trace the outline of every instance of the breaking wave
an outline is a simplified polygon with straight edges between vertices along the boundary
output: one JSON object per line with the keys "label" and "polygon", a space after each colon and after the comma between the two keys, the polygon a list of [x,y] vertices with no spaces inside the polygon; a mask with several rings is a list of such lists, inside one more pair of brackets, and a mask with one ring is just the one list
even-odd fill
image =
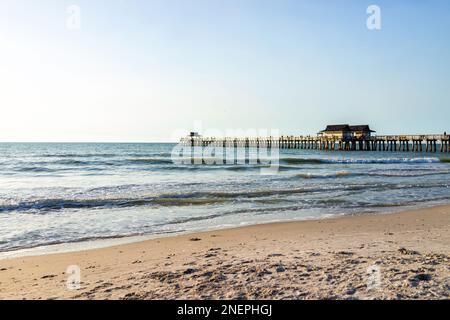
{"label": "breaking wave", "polygon": [[374,159],[366,158],[368,159],[345,158],[317,159],[319,158],[293,158],[281,158],[279,163],[292,164],[411,164],[448,162],[450,162],[450,159],[441,159],[432,157],[424,158],[382,158]]}
{"label": "breaking wave", "polygon": [[[17,211],[21,212],[28,211],[39,213],[51,211],[57,211],[65,209],[114,208],[120,208],[144,206],[196,206],[217,204],[236,201],[243,202],[247,200],[253,203],[261,201],[261,203],[274,202],[282,197],[286,197],[304,194],[304,195],[319,194],[325,195],[334,192],[376,191],[402,189],[419,189],[442,188],[449,188],[449,183],[439,182],[438,183],[418,184],[402,184],[390,183],[368,184],[352,184],[328,186],[324,185],[310,187],[281,189],[246,190],[238,191],[211,191],[161,194],[152,196],[132,197],[119,196],[113,197],[87,197],[82,195],[72,198],[41,198],[25,200],[20,200],[6,199],[0,200],[0,213],[4,213]],[[344,176],[348,173],[343,172],[335,174]],[[292,199],[300,202],[300,197]]]}

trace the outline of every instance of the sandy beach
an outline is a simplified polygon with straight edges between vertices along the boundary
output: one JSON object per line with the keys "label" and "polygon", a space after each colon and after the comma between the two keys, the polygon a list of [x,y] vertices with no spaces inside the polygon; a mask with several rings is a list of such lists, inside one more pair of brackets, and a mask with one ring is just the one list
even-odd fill
{"label": "sandy beach", "polygon": [[[170,237],[94,250],[0,260],[0,299],[448,299],[450,290],[450,205],[391,214],[363,215],[322,220],[276,223]],[[80,289],[67,288],[68,275],[65,270],[72,265],[80,266]]]}

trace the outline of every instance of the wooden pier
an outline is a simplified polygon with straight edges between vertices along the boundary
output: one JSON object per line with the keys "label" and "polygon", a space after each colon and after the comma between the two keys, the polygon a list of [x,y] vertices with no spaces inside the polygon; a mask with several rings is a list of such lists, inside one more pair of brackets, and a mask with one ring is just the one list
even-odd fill
{"label": "wooden pier", "polygon": [[445,153],[450,152],[450,136],[446,134],[431,134],[429,135],[396,135],[372,136],[368,138],[333,138],[322,136],[283,136],[276,138],[270,137],[217,138],[194,135],[182,138],[180,142],[183,146],[200,147],[225,147],[260,148],[299,149],[330,150],[351,151],[370,151],[413,152],[429,152],[433,153],[440,152]]}

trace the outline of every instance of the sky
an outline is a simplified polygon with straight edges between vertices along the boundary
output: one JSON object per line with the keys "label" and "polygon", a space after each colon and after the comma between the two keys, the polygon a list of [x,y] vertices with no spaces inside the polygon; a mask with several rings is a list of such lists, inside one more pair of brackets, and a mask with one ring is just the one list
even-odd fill
{"label": "sky", "polygon": [[[175,141],[183,130],[201,129],[222,132],[235,129],[279,130],[280,134],[314,134],[330,123],[368,124],[380,134],[437,133],[450,132],[450,1],[398,0],[394,1],[336,0],[76,0],[0,0],[0,142],[130,142]],[[366,22],[369,16],[366,9],[371,5],[378,5],[381,16],[381,30],[368,30]],[[78,17],[70,8],[80,8]]]}

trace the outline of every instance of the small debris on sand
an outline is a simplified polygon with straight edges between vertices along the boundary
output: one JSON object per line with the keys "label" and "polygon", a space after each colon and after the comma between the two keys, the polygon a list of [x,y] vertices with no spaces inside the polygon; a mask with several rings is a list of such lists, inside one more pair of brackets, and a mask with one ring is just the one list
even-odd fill
{"label": "small debris on sand", "polygon": [[285,272],[287,270],[281,265],[280,265],[276,268],[276,272],[281,273],[281,272]]}
{"label": "small debris on sand", "polygon": [[411,250],[409,250],[403,247],[398,250],[399,252],[400,253],[404,255],[419,255],[421,254],[417,251]]}
{"label": "small debris on sand", "polygon": [[186,275],[191,274],[198,272],[198,269],[190,268],[187,269],[182,273]]}
{"label": "small debris on sand", "polygon": [[418,274],[411,279],[411,281],[430,281],[432,278],[433,277],[429,274],[419,273],[421,274]]}

